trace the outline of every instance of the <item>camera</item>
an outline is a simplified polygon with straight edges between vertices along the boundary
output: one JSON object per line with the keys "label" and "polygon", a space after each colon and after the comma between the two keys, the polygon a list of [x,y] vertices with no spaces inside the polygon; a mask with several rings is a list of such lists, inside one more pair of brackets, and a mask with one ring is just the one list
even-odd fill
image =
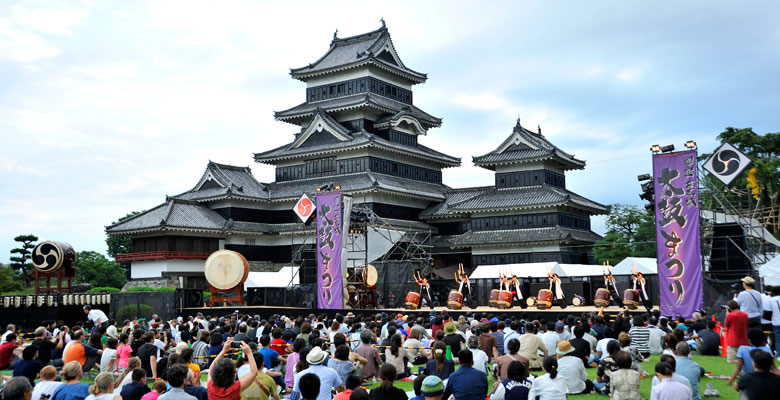
{"label": "camera", "polygon": [[235,342],[235,341],[231,343],[231,348],[240,349],[241,347],[241,342]]}

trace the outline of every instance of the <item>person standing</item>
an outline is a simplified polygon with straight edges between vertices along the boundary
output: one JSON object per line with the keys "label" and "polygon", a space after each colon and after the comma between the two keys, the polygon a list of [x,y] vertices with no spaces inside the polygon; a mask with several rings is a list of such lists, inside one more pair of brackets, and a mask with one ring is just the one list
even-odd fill
{"label": "person standing", "polygon": [[488,382],[487,375],[473,367],[473,353],[467,349],[463,349],[458,354],[460,368],[451,374],[444,392],[443,398],[447,399],[452,395],[459,400],[484,400],[488,390]]}
{"label": "person standing", "polygon": [[761,294],[754,289],[755,282],[753,278],[749,276],[747,276],[741,279],[743,288],[744,290],[738,294],[737,301],[740,310],[746,313],[748,318],[748,327],[760,327],[761,316],[763,311],[763,307]]}
{"label": "person standing", "polygon": [[84,312],[89,320],[93,323],[95,327],[106,327],[108,322],[108,318],[102,310],[98,309],[94,309],[89,305],[85,305],[83,308]]}
{"label": "person standing", "polygon": [[780,285],[772,288],[771,306],[772,314],[771,322],[774,335],[775,357],[780,361]]}
{"label": "person standing", "polygon": [[727,304],[728,312],[726,316],[724,325],[727,336],[727,363],[736,363],[737,350],[740,346],[748,344],[747,339],[748,315],[740,310],[739,304],[735,300],[730,300]]}

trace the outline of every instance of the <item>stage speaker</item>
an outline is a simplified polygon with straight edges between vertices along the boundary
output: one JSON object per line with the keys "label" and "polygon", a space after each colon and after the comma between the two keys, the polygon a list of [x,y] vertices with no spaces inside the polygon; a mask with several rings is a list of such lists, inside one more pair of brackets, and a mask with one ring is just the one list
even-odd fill
{"label": "stage speaker", "polygon": [[304,258],[299,272],[300,278],[300,284],[317,284],[317,274],[316,259],[310,259]]}
{"label": "stage speaker", "polygon": [[715,224],[713,230],[712,249],[710,259],[710,271],[716,279],[733,279],[740,278],[753,270],[750,261],[745,255],[747,247],[745,234],[743,228],[738,224],[730,223],[728,224]]}
{"label": "stage speaker", "polygon": [[182,308],[198,307],[202,307],[204,302],[203,297],[203,291],[198,289],[177,289],[176,292],[177,299],[180,303]]}
{"label": "stage speaker", "polygon": [[266,292],[265,288],[257,287],[253,288],[247,288],[246,302],[248,306],[265,306],[265,298]]}
{"label": "stage speaker", "polygon": [[265,305],[270,306],[285,306],[285,294],[286,288],[266,288]]}

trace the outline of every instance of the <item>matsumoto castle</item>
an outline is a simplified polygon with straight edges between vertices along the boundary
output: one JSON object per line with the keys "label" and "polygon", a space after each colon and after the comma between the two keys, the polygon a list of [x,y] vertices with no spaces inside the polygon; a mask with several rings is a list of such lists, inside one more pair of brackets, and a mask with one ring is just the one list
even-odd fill
{"label": "matsumoto castle", "polygon": [[117,260],[132,262],[132,279],[177,278],[183,287],[198,288],[206,286],[202,265],[210,253],[222,248],[241,252],[255,269],[279,270],[301,246],[313,247],[314,226],[301,223],[292,208],[304,192],[313,198],[316,188],[334,181],[357,204],[363,204],[399,231],[431,233],[430,249],[436,269],[463,263],[468,271],[477,266],[551,261],[574,264],[593,264],[592,245],[602,237],[591,231],[590,215],[606,213],[606,207],[566,189],[566,171],[585,168],[585,163],[555,146],[538,131],[529,130],[519,124],[507,127],[507,137],[490,152],[472,157],[473,164],[494,171],[494,182],[484,186],[452,189],[442,183],[443,173],[456,174],[462,160],[423,145],[425,135],[442,124],[442,119],[426,112],[414,103],[413,86],[427,81],[427,75],[407,67],[397,53],[385,24],[378,30],[351,37],[333,39],[327,52],[313,63],[291,70],[292,77],[306,84],[305,102],[275,113],[276,120],[294,125],[290,143],[254,154],[254,162],[275,165],[275,182],[259,183],[248,168],[209,163],[190,191],[166,197],[163,203],[139,215],[107,227],[107,234],[132,237],[132,253],[117,256]]}

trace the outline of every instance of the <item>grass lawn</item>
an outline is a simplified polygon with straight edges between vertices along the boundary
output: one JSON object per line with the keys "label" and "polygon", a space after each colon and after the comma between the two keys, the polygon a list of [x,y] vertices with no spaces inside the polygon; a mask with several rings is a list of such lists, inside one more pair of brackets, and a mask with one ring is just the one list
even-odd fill
{"label": "grass lawn", "polygon": [[[725,357],[698,356],[693,354],[692,359],[698,363],[708,372],[715,376],[730,376],[734,368],[734,364],[727,364]],[[708,382],[712,382],[714,388],[718,390],[720,394],[720,398],[727,400],[732,399],[737,400],[739,397],[738,393],[731,387],[726,386],[727,381],[721,379],[709,378],[705,376],[700,380],[700,391],[702,394]],[[646,378],[641,379],[640,386],[640,394],[643,399],[649,399],[653,374]],[[660,357],[659,355],[654,355],[642,363],[642,368],[650,373],[654,372],[654,368]],[[608,397],[591,393],[587,395],[569,395],[568,399],[586,399],[590,398],[595,399],[605,399]],[[406,391],[413,391],[413,383],[410,381],[397,381],[394,386]],[[588,368],[586,371],[590,379],[595,379],[596,375],[596,368]],[[489,378],[489,388],[492,388],[493,380]],[[368,387],[370,389],[380,386],[376,384]],[[541,372],[536,372],[535,375],[541,375]]]}
{"label": "grass lawn", "polygon": [[[717,357],[692,355],[692,359],[698,363],[708,372],[715,376],[730,376],[734,368],[734,364],[727,364],[725,357]],[[700,393],[706,388],[707,383],[712,382],[714,388],[719,391],[721,399],[728,400],[732,399],[737,400],[739,397],[738,393],[731,387],[726,386],[727,380],[705,377],[700,380]],[[640,394],[643,399],[649,399],[650,395],[652,376],[641,379],[640,388]],[[642,363],[642,368],[651,373],[659,359],[659,355],[654,355]],[[413,389],[413,381],[398,381],[393,385],[410,393]],[[608,397],[594,394],[588,395],[569,395],[568,399],[575,399],[598,398],[605,399]],[[595,379],[596,373],[596,368],[588,368],[586,371],[590,379]],[[82,382],[91,384],[94,380],[84,378]],[[367,389],[372,389],[379,386],[379,383],[367,387]],[[12,371],[3,371],[2,375],[10,375]],[[493,380],[489,378],[489,387],[492,388]],[[204,383],[207,378],[204,373],[201,377]],[[542,375],[538,371],[535,375]]]}

